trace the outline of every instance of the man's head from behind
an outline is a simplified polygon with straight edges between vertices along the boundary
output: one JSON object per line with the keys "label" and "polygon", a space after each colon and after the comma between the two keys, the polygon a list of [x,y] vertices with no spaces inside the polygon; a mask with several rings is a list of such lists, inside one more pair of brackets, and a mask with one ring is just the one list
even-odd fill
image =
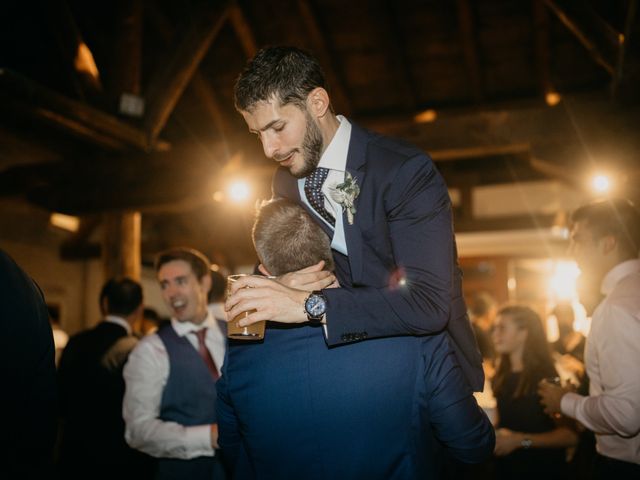
{"label": "man's head from behind", "polygon": [[142,310],[143,296],[142,287],[138,282],[126,277],[119,277],[108,280],[104,285],[100,294],[100,302],[101,310],[104,315],[113,315],[125,318],[140,314]]}
{"label": "man's head from behind", "polygon": [[640,245],[640,214],[630,201],[619,199],[611,199],[594,202],[579,208],[572,214],[571,250],[573,256],[582,272],[600,277],[604,275],[617,264],[627,260],[637,258]]}
{"label": "man's head from behind", "polygon": [[206,256],[196,250],[185,248],[175,248],[160,253],[156,258],[155,267],[163,298],[173,317],[180,322],[188,322],[199,324],[205,320],[207,315],[207,297],[211,286],[210,263]]}
{"label": "man's head from behind", "polygon": [[249,63],[236,81],[234,93],[236,107],[243,116],[251,132],[257,134],[261,141],[266,156],[276,161],[282,166],[289,169],[292,174],[300,179],[310,174],[317,165],[324,147],[320,123],[331,110],[329,97],[325,87],[325,77],[317,60],[307,53],[294,47],[277,46],[261,49]]}
{"label": "man's head from behind", "polygon": [[258,211],[252,234],[255,248],[261,263],[271,275],[279,275],[304,268],[324,260],[326,270],[333,270],[334,266],[329,238],[322,229],[301,206],[284,199],[274,199],[262,204]]}

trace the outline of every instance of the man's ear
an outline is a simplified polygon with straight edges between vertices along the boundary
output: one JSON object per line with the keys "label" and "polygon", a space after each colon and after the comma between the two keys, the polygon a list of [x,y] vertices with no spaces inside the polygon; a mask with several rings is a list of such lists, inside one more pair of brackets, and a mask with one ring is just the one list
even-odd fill
{"label": "man's ear", "polygon": [[265,276],[270,277],[271,275],[270,273],[265,266],[261,263],[258,266],[258,270]]}
{"label": "man's ear", "polygon": [[617,239],[612,235],[605,235],[601,240],[601,245],[602,251],[604,254],[608,254],[612,252],[617,246]]}
{"label": "man's ear", "polygon": [[201,284],[206,293],[208,294],[211,289],[211,284],[212,282],[211,277],[208,273],[201,278]]}
{"label": "man's ear", "polygon": [[317,87],[308,94],[307,99],[307,106],[310,112],[314,117],[319,118],[324,116],[330,109],[330,99],[328,93],[323,87]]}

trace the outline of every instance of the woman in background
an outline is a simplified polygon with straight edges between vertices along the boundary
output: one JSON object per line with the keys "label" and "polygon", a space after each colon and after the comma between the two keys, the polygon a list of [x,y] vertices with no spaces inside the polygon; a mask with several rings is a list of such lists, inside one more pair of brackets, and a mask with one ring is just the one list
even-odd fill
{"label": "woman in background", "polygon": [[498,363],[492,385],[497,401],[498,417],[496,431],[496,477],[504,479],[514,478],[543,480],[566,478],[566,447],[576,446],[578,436],[572,429],[551,418],[544,413],[536,392],[538,383],[543,379],[557,376],[540,317],[530,308],[521,306],[510,306],[501,309],[497,314],[492,335]]}

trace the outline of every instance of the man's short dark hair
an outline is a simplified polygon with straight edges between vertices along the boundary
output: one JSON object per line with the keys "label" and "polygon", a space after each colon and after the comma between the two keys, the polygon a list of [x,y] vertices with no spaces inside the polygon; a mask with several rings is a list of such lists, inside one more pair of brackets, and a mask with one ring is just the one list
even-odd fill
{"label": "man's short dark hair", "polygon": [[101,290],[100,299],[100,304],[104,309],[104,313],[107,314],[122,316],[127,316],[134,312],[142,303],[143,299],[143,294],[141,285],[137,282],[127,277],[112,278],[106,282]]}
{"label": "man's short dark hair", "polygon": [[210,270],[211,282],[211,288],[208,295],[208,302],[211,303],[219,302],[223,300],[225,295],[226,285],[226,278],[218,271]]}
{"label": "man's short dark hair", "polygon": [[325,88],[325,76],[317,60],[308,53],[298,48],[285,46],[272,46],[261,49],[247,64],[245,68],[236,81],[234,92],[235,107],[240,111],[251,111],[257,103],[270,100],[275,98],[283,105],[292,103],[304,109],[308,94],[317,87]]}
{"label": "man's short dark hair", "polygon": [[620,251],[627,258],[636,258],[640,249],[640,213],[630,201],[623,199],[609,199],[593,202],[583,206],[574,211],[571,217],[572,223],[585,222],[593,234],[596,241],[609,234],[616,238]]}
{"label": "man's short dark hair", "polygon": [[252,233],[254,245],[261,262],[272,275],[279,275],[301,269],[317,263],[321,260],[325,260],[325,269],[333,270],[334,266],[329,237],[301,206],[284,199],[274,199],[262,204],[257,213]]}
{"label": "man's short dark hair", "polygon": [[163,265],[172,261],[179,260],[187,262],[198,279],[200,280],[210,272],[210,261],[204,254],[194,249],[180,247],[178,248],[173,248],[162,252],[158,254],[155,260],[155,269],[157,273]]}

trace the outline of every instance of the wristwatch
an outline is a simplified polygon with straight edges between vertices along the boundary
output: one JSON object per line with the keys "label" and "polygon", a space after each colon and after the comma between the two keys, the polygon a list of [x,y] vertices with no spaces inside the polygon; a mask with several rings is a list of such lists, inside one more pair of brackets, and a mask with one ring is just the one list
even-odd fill
{"label": "wristwatch", "polygon": [[525,438],[521,441],[521,445],[524,450],[528,449],[532,446],[533,442],[530,438]]}
{"label": "wristwatch", "polygon": [[319,289],[318,291],[314,291],[306,298],[304,306],[308,321],[315,323],[320,323],[323,319],[327,309],[327,300],[325,296]]}

